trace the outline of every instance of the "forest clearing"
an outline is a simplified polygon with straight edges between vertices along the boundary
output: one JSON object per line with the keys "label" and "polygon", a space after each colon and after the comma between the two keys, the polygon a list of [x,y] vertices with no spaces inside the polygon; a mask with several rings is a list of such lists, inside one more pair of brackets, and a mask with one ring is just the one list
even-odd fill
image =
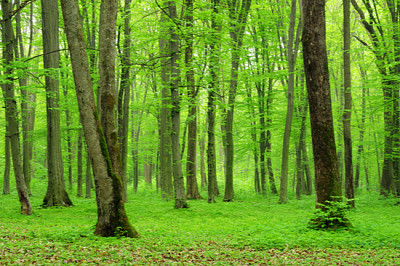
{"label": "forest clearing", "polygon": [[[277,204],[277,196],[265,198],[243,190],[238,193],[236,202],[228,203],[219,202],[215,204],[208,204],[206,200],[190,201],[190,208],[177,210],[173,208],[173,202],[164,202],[152,189],[142,189],[136,194],[131,194],[126,209],[130,219],[141,235],[138,239],[119,237],[104,238],[92,235],[96,220],[96,208],[94,199],[73,198],[75,206],[64,208],[55,207],[48,209],[36,208],[32,216],[21,216],[17,210],[17,199],[15,194],[0,197],[0,265],[18,264],[57,265],[66,263],[103,265],[107,264],[160,265],[168,264],[223,265],[398,265],[400,261],[400,216],[396,199],[383,199],[376,193],[370,193],[358,196],[358,208],[347,213],[354,227],[348,229],[322,231],[308,228],[308,223],[313,214],[315,201],[312,196],[296,201],[293,193],[289,193],[290,204]],[[39,207],[41,196],[32,197],[33,205]]]}

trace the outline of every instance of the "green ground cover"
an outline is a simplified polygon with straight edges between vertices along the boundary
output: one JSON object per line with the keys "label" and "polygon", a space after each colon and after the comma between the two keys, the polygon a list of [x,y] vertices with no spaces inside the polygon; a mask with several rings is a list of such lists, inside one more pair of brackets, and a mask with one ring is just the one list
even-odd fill
{"label": "green ground cover", "polygon": [[173,202],[162,201],[154,191],[146,190],[131,195],[126,206],[128,214],[132,222],[141,235],[141,239],[111,238],[100,238],[92,234],[96,220],[96,207],[94,199],[72,198],[75,206],[68,208],[40,209],[42,197],[32,197],[34,212],[33,216],[26,217],[19,214],[19,204],[16,194],[0,195],[0,265],[19,264],[30,264],[51,265],[67,263],[88,264],[156,264],[245,265],[249,264],[298,265],[400,265],[400,206],[395,205],[396,199],[380,199],[378,195],[371,193],[357,197],[357,208],[349,212],[348,216],[354,227],[349,230],[327,231],[318,231],[307,228],[307,224],[313,214],[314,206],[314,197],[306,197],[300,201],[292,200],[286,205],[277,204],[278,199],[274,197],[250,196],[251,192],[237,193],[235,203],[226,203],[208,204],[206,200],[190,201],[190,209],[173,210]]}

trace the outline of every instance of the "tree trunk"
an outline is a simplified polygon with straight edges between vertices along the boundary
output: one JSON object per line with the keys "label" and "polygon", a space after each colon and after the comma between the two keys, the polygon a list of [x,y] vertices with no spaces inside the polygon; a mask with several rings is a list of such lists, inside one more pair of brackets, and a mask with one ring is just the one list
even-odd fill
{"label": "tree trunk", "polygon": [[124,187],[124,199],[127,200],[127,166],[128,144],[129,122],[129,110],[130,90],[131,86],[130,75],[131,68],[130,53],[131,46],[130,13],[131,0],[125,0],[124,13],[124,35],[125,37],[123,47],[123,52],[121,60],[122,65],[121,76],[121,82],[118,97],[118,131],[119,145],[121,149],[121,175]]}
{"label": "tree trunk", "polygon": [[41,0],[42,14],[44,66],[50,73],[45,77],[46,87],[46,102],[47,124],[47,151],[48,173],[48,185],[46,194],[43,203],[43,207],[62,206],[71,206],[72,202],[69,197],[65,189],[61,143],[60,115],[59,106],[59,81],[56,74],[49,74],[53,71],[58,71],[60,58],[59,49],[59,26],[58,28],[59,19],[58,2],[50,0]]}
{"label": "tree trunk", "polygon": [[[179,40],[175,27],[170,26],[169,33],[170,38],[169,43],[169,50],[171,55],[170,62],[170,68],[169,85],[171,92],[171,117],[172,129],[171,133],[172,155],[172,166],[174,181],[175,203],[175,208],[187,208],[188,206],[186,202],[184,180],[181,164],[180,145],[179,139],[180,135],[180,106],[179,83],[179,46],[178,48]],[[177,18],[177,13],[175,1],[168,1],[168,10],[169,18],[174,22]]]}
{"label": "tree trunk", "polygon": [[88,152],[87,145],[86,147],[86,163],[85,188],[85,198],[91,198],[92,178],[92,170],[89,153]]}
{"label": "tree trunk", "polygon": [[161,58],[161,81],[162,79],[161,98],[160,123],[160,185],[162,196],[163,198],[168,199],[172,198],[173,194],[172,171],[171,137],[171,126],[170,107],[171,99],[168,81],[168,72],[170,71],[167,56],[169,56],[168,39],[168,29],[167,24],[168,18],[164,12],[162,12],[160,21],[161,29],[159,44]]}
{"label": "tree trunk", "polygon": [[6,126],[5,145],[5,159],[3,185],[3,194],[6,195],[10,194],[10,179],[11,161],[11,157],[10,142],[8,126],[7,124]]}
{"label": "tree trunk", "polygon": [[193,66],[193,0],[185,0],[186,14],[185,18],[186,22],[186,27],[188,31],[185,50],[185,62],[187,70],[186,76],[189,93],[189,112],[188,135],[188,147],[187,156],[186,175],[187,193],[185,197],[195,199],[202,199],[198,189],[197,178],[197,108],[196,104],[197,100],[197,91],[195,85],[195,80]]}
{"label": "tree trunk", "polygon": [[352,106],[351,83],[351,72],[350,49],[350,0],[343,0],[343,8],[344,20],[343,24],[344,32],[344,49],[343,53],[344,65],[344,102],[343,125],[343,129],[345,161],[345,192],[346,198],[350,200],[349,203],[351,207],[355,208],[354,195],[353,172],[352,143],[351,132],[351,110]]}
{"label": "tree trunk", "polygon": [[199,141],[200,155],[200,167],[201,185],[201,189],[204,189],[207,185],[207,179],[205,171],[205,149],[206,151],[205,144],[205,133],[202,129],[201,134],[201,136]]}
{"label": "tree trunk", "polygon": [[[288,80],[287,109],[284,136],[283,140],[282,157],[282,166],[281,170],[279,203],[287,203],[287,187],[288,181],[289,159],[290,138],[293,116],[294,103],[295,69],[296,60],[298,45],[298,40],[295,40],[296,8],[297,10],[296,0],[292,0],[291,7],[290,21],[289,30],[287,51],[289,76]],[[297,26],[300,27],[301,23]]]}
{"label": "tree trunk", "polygon": [[233,130],[233,125],[234,111],[237,87],[238,87],[238,75],[240,59],[240,52],[243,42],[243,36],[251,3],[251,0],[244,0],[240,3],[236,0],[228,1],[230,21],[230,37],[232,41],[231,62],[231,72],[230,76],[231,78],[229,87],[228,104],[228,109],[226,113],[224,124],[225,130],[224,134],[225,160],[226,163],[225,168],[225,192],[223,202],[230,202],[234,200],[233,177],[234,153]]}
{"label": "tree trunk", "polygon": [[[30,186],[32,175],[32,166],[33,144],[32,140],[35,116],[35,112],[36,94],[27,89],[28,79],[25,75],[18,78],[21,89],[21,116],[22,120],[23,148],[22,150],[23,154],[23,170],[26,184],[29,194],[31,194]],[[21,15],[19,10],[16,15],[16,45],[15,49],[16,53],[16,58],[25,58],[25,51],[23,42],[22,38],[21,19]],[[30,31],[33,32],[33,23],[30,19]],[[20,2],[19,0],[15,2],[15,6],[19,6]],[[32,8],[31,10],[31,17],[32,15]]]}
{"label": "tree trunk", "polygon": [[83,188],[83,152],[82,137],[82,133],[81,131],[77,134],[79,134],[78,138],[77,151],[77,197],[83,197],[82,186]]}
{"label": "tree trunk", "polygon": [[5,99],[6,119],[8,130],[8,137],[10,138],[11,150],[14,172],[19,200],[21,204],[21,213],[25,215],[32,215],[32,208],[22,169],[20,146],[18,115],[16,100],[14,92],[14,87],[12,78],[13,74],[13,67],[10,66],[13,60],[14,54],[13,55],[14,47],[14,38],[13,27],[11,17],[11,2],[7,0],[2,0],[1,7],[3,15],[2,36],[2,40],[4,44],[3,53],[3,63],[5,67],[3,73],[7,78],[7,82],[2,85],[3,95]]}
{"label": "tree trunk", "polygon": [[[93,169],[96,188],[96,196],[98,215],[98,220],[96,225],[95,234],[103,236],[117,236],[121,235],[131,237],[138,237],[139,235],[131,225],[125,211],[123,199],[123,191],[122,182],[118,172],[114,170],[111,158],[118,157],[118,150],[108,149],[105,137],[103,133],[95,103],[85,42],[84,42],[82,26],[80,23],[80,18],[79,9],[76,1],[65,0],[61,0],[63,14],[65,27],[70,54],[81,120],[88,149]],[[108,36],[111,42],[114,41],[112,29]],[[102,12],[109,10],[108,6],[102,5]],[[109,3],[115,10],[116,2]],[[114,20],[115,16],[109,15],[108,18]],[[100,23],[102,27],[106,26],[102,20]],[[108,103],[115,103],[115,98]],[[102,19],[106,14],[102,13]],[[106,52],[101,48],[102,53]],[[109,82],[114,83],[114,79]]]}
{"label": "tree trunk", "polygon": [[308,0],[303,2],[304,19],[302,40],[303,44],[303,56],[310,111],[310,115],[313,147],[317,200],[317,208],[327,211],[324,206],[328,205],[330,201],[337,201],[341,194],[341,185],[339,175],[334,134],[329,78],[327,52],[326,51],[325,8],[325,1],[321,0]]}

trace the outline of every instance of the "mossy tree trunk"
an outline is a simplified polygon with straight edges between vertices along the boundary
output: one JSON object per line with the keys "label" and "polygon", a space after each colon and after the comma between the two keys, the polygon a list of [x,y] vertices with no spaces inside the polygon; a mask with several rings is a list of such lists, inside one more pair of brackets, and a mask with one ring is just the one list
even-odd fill
{"label": "mossy tree trunk", "polygon": [[308,0],[303,2],[304,22],[303,34],[302,38],[303,46],[304,66],[308,93],[314,160],[317,200],[317,208],[325,210],[324,206],[330,201],[337,201],[341,194],[341,184],[339,174],[333,125],[331,100],[326,43],[325,14],[325,0]]}
{"label": "mossy tree trunk", "polygon": [[[96,190],[96,197],[98,217],[95,234],[102,236],[117,236],[138,237],[139,235],[130,223],[126,214],[123,199],[123,191],[122,182],[118,172],[114,170],[114,166],[111,158],[118,158],[119,152],[113,147],[109,150],[105,135],[101,126],[100,121],[96,107],[88,60],[78,6],[76,1],[66,0],[61,0],[61,4],[63,13],[65,28],[70,53],[76,91],[81,120],[92,166],[94,174]],[[109,23],[100,22],[102,27],[108,27],[109,32],[103,32],[100,34],[108,34],[109,40],[112,44],[115,39],[114,25],[116,17],[112,11],[111,14],[104,13],[104,11],[116,10],[117,1],[102,1],[102,18],[110,19]],[[108,104],[115,103],[116,99],[109,98]],[[115,135],[113,139],[117,143],[116,129],[114,123],[114,129]],[[105,51],[101,48],[101,53],[108,52],[113,53],[113,49]],[[109,80],[110,83],[114,83],[114,80]]]}

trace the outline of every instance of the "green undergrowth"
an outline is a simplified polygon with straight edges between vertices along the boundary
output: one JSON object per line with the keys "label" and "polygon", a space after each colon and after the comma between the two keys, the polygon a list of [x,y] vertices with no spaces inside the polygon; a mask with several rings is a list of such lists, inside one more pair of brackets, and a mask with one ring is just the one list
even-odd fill
{"label": "green undergrowth", "polygon": [[96,218],[96,205],[94,199],[72,198],[75,206],[67,208],[56,208],[44,209],[40,208],[42,196],[31,197],[35,213],[30,217],[19,215],[19,203],[16,194],[0,195],[0,265],[17,264],[46,264],[50,265],[66,263],[89,264],[167,264],[192,263],[202,265],[215,264],[219,265],[272,264],[309,264],[328,265],[332,264],[347,265],[386,264],[391,265],[400,264],[400,206],[395,206],[396,199],[381,199],[375,194],[360,195],[356,200],[357,208],[346,213],[353,226],[347,230],[313,230],[307,226],[313,214],[315,205],[314,197],[304,197],[301,201],[290,200],[288,204],[278,204],[278,198],[270,195],[265,197],[249,193],[238,193],[233,203],[223,203],[221,198],[217,198],[218,204],[208,204],[206,200],[189,201],[190,209],[175,210],[173,201],[167,202],[162,200],[159,194],[150,190],[145,190],[129,196],[129,201],[126,205],[126,211],[132,223],[141,236],[139,239],[116,238],[102,238],[93,235]]}

